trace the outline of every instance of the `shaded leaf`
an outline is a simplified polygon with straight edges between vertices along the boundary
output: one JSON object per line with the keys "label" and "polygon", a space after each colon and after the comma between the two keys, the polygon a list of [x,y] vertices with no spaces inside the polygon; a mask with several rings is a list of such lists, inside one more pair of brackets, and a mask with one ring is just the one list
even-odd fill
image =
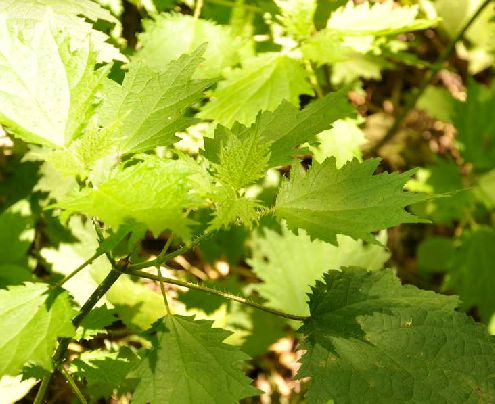
{"label": "shaded leaf", "polygon": [[174,316],[167,316],[155,324],[156,337],[154,339],[154,349],[149,351],[135,371],[139,381],[133,397],[136,404],[149,402],[188,403],[209,402],[214,403],[234,403],[243,398],[258,394],[258,390],[250,385],[250,381],[239,368],[240,363],[249,358],[239,350],[222,342],[230,333],[225,330],[211,327],[211,322],[184,317]]}
{"label": "shaded leaf", "polygon": [[302,358],[298,377],[312,376],[308,397],[310,403],[320,403],[332,400],[336,403],[372,402],[376,403],[409,402],[437,403],[442,402],[492,402],[495,398],[495,339],[487,334],[486,328],[476,323],[464,314],[455,311],[458,301],[456,297],[440,295],[411,286],[403,286],[390,270],[371,272],[354,268],[341,271],[332,271],[325,275],[323,282],[318,282],[311,293],[309,303],[311,316],[299,330],[305,335],[303,347],[307,351]]}
{"label": "shaded leaf", "polygon": [[390,256],[383,247],[376,245],[365,246],[361,240],[356,241],[346,236],[338,235],[337,240],[337,247],[319,240],[313,240],[301,229],[296,236],[283,225],[281,234],[265,228],[264,234],[254,238],[252,250],[254,255],[248,262],[252,267],[254,272],[264,282],[253,287],[268,301],[268,305],[297,315],[305,315],[309,314],[306,302],[310,286],[328,270],[337,270],[345,266],[360,266],[372,270],[381,269]]}

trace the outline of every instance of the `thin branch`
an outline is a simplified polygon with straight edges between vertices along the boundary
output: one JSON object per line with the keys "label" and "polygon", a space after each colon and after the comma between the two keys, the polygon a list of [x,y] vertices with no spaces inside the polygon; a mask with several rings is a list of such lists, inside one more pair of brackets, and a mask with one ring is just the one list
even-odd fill
{"label": "thin branch", "polygon": [[439,56],[437,60],[432,66],[430,70],[428,70],[418,88],[409,99],[405,106],[397,116],[393,124],[382,139],[374,145],[370,151],[371,155],[376,154],[381,147],[392,139],[396,134],[398,130],[409,113],[415,106],[418,100],[431,82],[433,78],[442,68],[445,62],[454,50],[457,42],[461,40],[466,32],[471,26],[482,12],[493,0],[485,0],[468,20],[463,27],[449,43],[443,53]]}
{"label": "thin branch", "polygon": [[194,283],[170,278],[163,277],[136,270],[134,270],[130,269],[124,270],[125,273],[139,277],[151,279],[157,281],[161,279],[166,283],[168,283],[186,287],[190,289],[193,289],[220,296],[255,308],[287,319],[302,321],[306,320],[308,317],[286,313],[282,311],[268,307],[233,294],[217,290],[209,287]]}
{"label": "thin branch", "polygon": [[201,12],[203,5],[203,0],[196,0],[196,1],[193,18],[196,19],[198,19],[201,13]]}
{"label": "thin branch", "polygon": [[[159,283],[166,310],[167,315],[172,315],[168,301],[164,285],[163,277],[162,275],[160,266],[157,266],[157,272],[159,279]],[[164,247],[158,257],[163,256],[161,257],[165,256],[172,242],[174,236],[173,232],[168,239]]]}
{"label": "thin branch", "polygon": [[[123,267],[118,270],[111,270],[102,282],[98,286],[81,308],[77,316],[72,321],[72,323],[76,329],[97,303],[117,280],[125,269],[126,264],[125,261]],[[61,338],[52,360],[54,369],[58,368],[63,362],[70,342],[73,338]],[[44,377],[35,399],[34,404],[42,404],[44,403],[47,390],[53,376],[53,372]]]}
{"label": "thin branch", "polygon": [[60,366],[59,370],[68,382],[70,385],[75,394],[82,404],[87,404],[87,401],[79,389],[74,380],[70,374],[64,367],[65,366]]}
{"label": "thin branch", "polygon": [[185,253],[200,243],[211,235],[212,233],[207,231],[194,239],[194,240],[175,251],[168,254],[162,255],[162,253],[155,259],[135,264],[131,264],[129,267],[130,270],[136,270],[154,266],[158,266],[169,261],[174,258]]}
{"label": "thin branch", "polygon": [[164,285],[164,278],[162,274],[161,275],[161,271],[160,267],[156,267],[157,269],[157,274],[159,281],[160,288],[164,303],[167,315],[169,316],[172,315],[168,301],[165,288]]}
{"label": "thin branch", "polygon": [[77,274],[86,267],[90,265],[99,257],[104,254],[104,251],[97,250],[94,254],[73,271],[56,284],[51,286],[53,288],[61,287],[61,286]]}

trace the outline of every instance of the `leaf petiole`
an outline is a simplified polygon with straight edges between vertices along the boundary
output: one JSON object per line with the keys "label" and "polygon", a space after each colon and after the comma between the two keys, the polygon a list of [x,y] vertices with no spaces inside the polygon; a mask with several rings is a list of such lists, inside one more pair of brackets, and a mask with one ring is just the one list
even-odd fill
{"label": "leaf petiole", "polygon": [[293,320],[303,321],[307,319],[307,316],[296,315],[284,312],[280,310],[274,309],[233,294],[217,290],[209,287],[194,283],[151,274],[141,271],[128,268],[127,270],[123,270],[124,273],[135,276],[177,285],[186,287],[190,289],[193,289],[220,296],[230,300],[236,301],[242,304],[247,305],[266,312],[285,318]]}

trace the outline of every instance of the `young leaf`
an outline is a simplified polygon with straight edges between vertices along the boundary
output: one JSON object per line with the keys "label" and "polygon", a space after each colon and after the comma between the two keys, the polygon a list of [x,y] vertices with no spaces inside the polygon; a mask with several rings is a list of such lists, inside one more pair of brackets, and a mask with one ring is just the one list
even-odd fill
{"label": "young leaf", "polygon": [[244,354],[239,349],[221,342],[231,334],[225,330],[211,327],[211,322],[184,317],[174,316],[167,316],[155,324],[156,335],[153,350],[149,351],[135,371],[135,375],[140,378],[132,400],[137,404],[150,402],[171,403],[197,403],[201,402],[234,403],[243,398],[259,394],[258,390],[250,385],[250,380],[242,372],[239,367],[240,363],[249,358]]}
{"label": "young leaf", "polygon": [[275,2],[281,11],[281,15],[277,16],[277,18],[284,27],[288,34],[295,39],[309,37],[314,29],[313,19],[317,4],[317,0],[275,0]]}
{"label": "young leaf", "polygon": [[167,229],[171,229],[186,240],[189,236],[189,222],[184,212],[187,209],[199,206],[202,202],[200,194],[208,179],[205,172],[192,160],[185,158],[177,160],[167,160],[152,156],[143,156],[143,160],[126,168],[118,167],[107,181],[101,184],[96,188],[85,188],[76,195],[61,202],[57,206],[66,209],[65,216],[75,212],[81,212],[91,216],[97,216],[103,221],[116,229],[121,225],[131,220],[144,225],[155,234]]}
{"label": "young leaf", "polygon": [[218,230],[224,227],[226,228],[231,224],[239,220],[240,222],[249,227],[259,219],[259,211],[263,206],[255,199],[239,196],[234,190],[224,187],[222,187],[212,195],[216,206],[214,213],[214,217],[210,223],[209,230]]}
{"label": "young leaf", "polygon": [[297,61],[287,56],[274,53],[266,53],[247,59],[240,68],[236,69],[229,73],[226,80],[220,83],[217,89],[212,92],[212,99],[202,110],[198,116],[204,119],[210,119],[229,127],[236,121],[248,126],[254,122],[259,111],[275,110],[284,99],[295,105],[299,102],[299,96],[303,94],[313,95],[313,91],[307,79],[307,74]]}
{"label": "young leaf", "polygon": [[248,225],[257,219],[256,209],[259,205],[256,200],[242,198],[237,195],[238,191],[263,177],[269,168],[291,162],[297,152],[304,153],[307,149],[297,149],[303,143],[313,143],[317,134],[331,125],[334,120],[350,115],[353,111],[347,100],[345,88],[311,104],[301,111],[285,100],[273,113],[268,111],[258,114],[256,122],[248,128],[236,122],[231,129],[218,125],[213,139],[205,138],[206,157],[211,161],[216,172],[215,177],[222,186],[215,192],[213,199],[217,206],[212,227],[216,229],[226,226],[239,218]]}
{"label": "young leaf", "polygon": [[327,23],[327,27],[335,31],[344,33],[346,35],[390,35],[409,31],[425,29],[439,22],[434,19],[418,19],[417,16],[419,9],[418,5],[408,6],[397,6],[392,0],[388,0],[382,3],[370,3],[367,1],[357,5],[353,2],[347,2],[346,6],[341,7],[332,13]]}
{"label": "young leaf", "polygon": [[243,188],[253,183],[264,176],[267,169],[270,156],[269,157],[270,144],[262,139],[257,130],[246,131],[242,125],[235,124],[231,131],[220,126],[217,130],[215,137],[222,130],[225,134],[219,152],[219,164],[215,164],[216,176],[221,183],[235,190]]}
{"label": "young leaf", "polygon": [[334,402],[339,403],[370,402],[374,403],[425,402],[431,403],[448,402],[492,402],[495,398],[495,341],[484,328],[465,315],[454,310],[458,302],[457,298],[420,290],[413,286],[402,286],[391,270],[371,272],[356,268],[349,268],[341,272],[333,271],[326,274],[323,282],[317,282],[310,296],[309,304],[311,316],[299,330],[305,337],[302,347],[306,352],[302,358],[298,378],[312,376],[308,397],[310,403]]}
{"label": "young leaf", "polygon": [[46,284],[27,283],[20,286],[13,286],[6,290],[0,290],[0,376],[7,375],[17,375],[25,364],[35,364],[51,371],[52,366],[51,357],[55,349],[57,338],[62,337],[72,337],[75,331],[71,321],[75,313],[72,307],[67,293],[60,290],[49,291]]}
{"label": "young leaf", "polygon": [[283,226],[281,234],[266,228],[263,235],[254,238],[252,250],[254,255],[248,262],[252,267],[254,272],[264,282],[253,287],[261,296],[267,300],[269,306],[300,315],[308,315],[307,294],[310,290],[310,286],[326,272],[331,269],[337,270],[345,266],[360,266],[370,270],[375,270],[382,267],[389,257],[383,247],[376,245],[364,246],[362,241],[354,240],[349,237],[340,235],[337,237],[338,243],[337,247],[319,240],[313,240],[302,230],[296,235]]}
{"label": "young leaf", "polygon": [[[222,150],[230,142],[230,138],[234,136],[243,144],[249,145],[253,143],[258,145],[258,150],[265,152],[252,156],[264,162],[269,151],[269,160],[265,167],[265,171],[269,168],[288,164],[294,160],[294,155],[305,153],[307,149],[300,149],[299,146],[305,143],[315,143],[317,134],[327,129],[337,120],[352,116],[355,113],[346,96],[347,89],[345,88],[334,93],[329,93],[325,97],[310,104],[301,111],[287,101],[283,101],[273,112],[267,111],[259,114],[254,124],[248,128],[236,123],[230,131],[220,125],[216,128],[214,139],[205,138],[206,157],[214,163],[220,163],[220,157]],[[264,149],[264,145],[269,145],[269,150]],[[244,149],[242,153],[247,154],[248,150]],[[250,142],[245,138],[251,138]]]}
{"label": "young leaf", "polygon": [[26,141],[55,147],[66,145],[77,136],[94,109],[95,95],[108,69],[94,71],[95,59],[87,40],[75,50],[71,50],[70,41],[54,37],[48,22],[38,23],[29,29],[21,25],[17,25],[0,17],[0,123],[10,128],[15,135]]}
{"label": "young leaf", "polygon": [[449,266],[450,267],[449,276],[446,281],[446,288],[451,288],[460,296],[463,308],[467,310],[476,307],[483,321],[489,323],[492,316],[495,312],[495,295],[493,292],[493,283],[495,279],[495,275],[493,271],[493,265],[495,258],[495,249],[493,248],[495,240],[495,229],[487,227],[482,227],[474,231],[467,232],[463,234],[461,246],[452,256],[452,261]]}
{"label": "young leaf", "polygon": [[120,141],[120,152],[125,153],[133,153],[145,151],[158,146],[167,146],[177,141],[176,132],[184,129],[192,124],[195,120],[184,116],[185,110],[201,98],[204,90],[212,84],[212,80],[191,80],[192,76],[201,62],[205,46],[201,46],[189,55],[184,55],[169,64],[162,70],[155,70],[138,61],[133,61],[129,66],[129,70],[124,79],[122,85],[110,80],[106,81],[105,96],[99,115],[103,125],[112,125],[117,119],[123,122],[119,125]]}
{"label": "young leaf", "polygon": [[87,22],[84,18],[95,22],[101,20],[114,24],[119,23],[117,19],[111,15],[109,11],[90,0],[3,0],[0,4],[0,14],[5,16],[9,19],[21,24],[28,24],[32,22],[41,22],[46,20],[48,15],[51,18],[53,27],[58,31],[70,33],[71,39],[78,47],[86,43],[89,37],[97,53],[98,62],[112,62],[113,59],[123,61],[127,61],[126,57],[121,54],[119,50],[107,42],[108,36],[104,33],[94,29],[91,23]]}
{"label": "young leaf", "polygon": [[141,46],[135,57],[147,65],[157,69],[161,68],[184,53],[190,53],[202,44],[208,43],[203,56],[204,60],[198,67],[193,76],[197,78],[216,78],[220,76],[223,70],[227,67],[233,66],[240,62],[242,56],[249,54],[250,43],[245,45],[232,34],[231,30],[228,26],[218,25],[211,21],[195,18],[189,15],[173,14],[160,14],[153,20],[143,21],[144,32],[138,35]]}
{"label": "young leaf", "polygon": [[336,234],[342,234],[377,243],[370,233],[403,223],[412,223],[425,221],[405,211],[404,207],[429,198],[424,195],[403,192],[403,186],[414,172],[373,174],[379,163],[379,159],[370,159],[360,163],[355,159],[340,169],[336,169],[336,160],[330,157],[321,164],[315,162],[307,173],[300,167],[294,165],[290,179],[282,183],[275,207],[275,214],[281,219],[286,219],[289,227],[293,230],[300,228],[305,229],[312,238],[316,238],[336,244]]}

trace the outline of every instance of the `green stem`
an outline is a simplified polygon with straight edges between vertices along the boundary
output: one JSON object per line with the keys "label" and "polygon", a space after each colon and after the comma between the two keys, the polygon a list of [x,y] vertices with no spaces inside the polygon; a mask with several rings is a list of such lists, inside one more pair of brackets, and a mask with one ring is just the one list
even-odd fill
{"label": "green stem", "polygon": [[[111,287],[121,275],[121,272],[116,270],[112,270],[99,285],[81,308],[77,316],[71,321],[76,329],[97,303]],[[59,368],[63,361],[68,348],[68,346],[72,338],[61,338],[52,360],[54,369]],[[44,377],[35,399],[34,404],[44,404],[48,386],[53,376],[53,373],[52,373]]]}
{"label": "green stem", "polygon": [[69,280],[77,274],[87,266],[92,264],[94,260],[95,260],[100,256],[104,254],[104,252],[102,251],[97,250],[94,254],[73,271],[56,284],[51,287],[54,288],[60,287]]}
{"label": "green stem", "polygon": [[152,260],[130,265],[129,268],[131,270],[136,270],[145,268],[153,266],[158,266],[169,261],[174,258],[185,253],[200,243],[211,235],[211,232],[207,231],[199,236],[190,243],[185,245],[177,250],[172,252],[168,254],[162,255],[162,253],[156,258]]}
{"label": "green stem", "polygon": [[397,116],[393,124],[382,139],[378,143],[374,145],[370,151],[371,156],[372,155],[376,154],[381,147],[392,139],[396,134],[398,130],[409,113],[415,106],[419,98],[424,92],[434,77],[442,68],[444,63],[454,50],[457,42],[461,40],[466,32],[482,12],[493,0],[485,0],[468,20],[463,27],[449,43],[447,47],[438,58],[430,70],[428,70],[418,88],[409,99],[405,106]]}
{"label": "green stem", "polygon": [[203,0],[196,0],[195,8],[194,11],[193,18],[197,20],[199,17],[200,16],[203,5]]}
{"label": "green stem", "polygon": [[193,289],[220,296],[255,308],[281,317],[293,320],[303,321],[309,317],[306,316],[294,315],[275,309],[267,307],[236,295],[221,291],[205,286],[190,282],[155,275],[131,269],[128,269],[124,271],[125,273],[139,277],[151,279],[157,281],[163,280],[161,281],[168,283],[186,287],[190,289]]}
{"label": "green stem", "polygon": [[87,404],[87,402],[85,398],[79,389],[74,380],[68,371],[62,366],[59,368],[62,374],[68,382],[70,385],[72,389],[82,404]]}

